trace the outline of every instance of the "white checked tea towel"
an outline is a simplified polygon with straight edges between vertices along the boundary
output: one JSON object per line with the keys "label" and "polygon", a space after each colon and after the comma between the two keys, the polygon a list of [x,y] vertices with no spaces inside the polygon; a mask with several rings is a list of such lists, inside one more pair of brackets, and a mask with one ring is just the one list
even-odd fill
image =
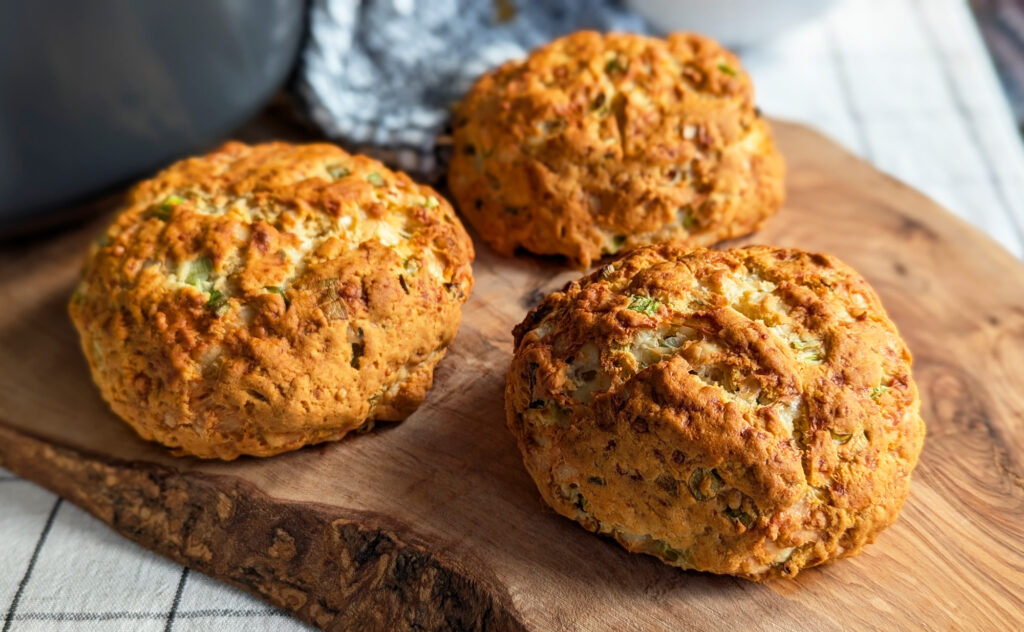
{"label": "white checked tea towel", "polygon": [[[770,46],[740,52],[757,85],[761,107],[767,114],[813,125],[886,171],[925,192],[952,211],[982,229],[1019,258],[1024,252],[1024,150],[966,3],[962,0],[846,0],[830,13],[791,32]],[[299,630],[308,628],[275,608],[147,552],[114,534],[92,517],[30,483],[0,469],[0,631],[66,630],[72,631]]]}

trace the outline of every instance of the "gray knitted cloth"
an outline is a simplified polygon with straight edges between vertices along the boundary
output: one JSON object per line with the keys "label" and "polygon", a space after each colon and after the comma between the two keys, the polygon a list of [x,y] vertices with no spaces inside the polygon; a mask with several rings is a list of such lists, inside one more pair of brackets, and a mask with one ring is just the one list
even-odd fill
{"label": "gray knitted cloth", "polygon": [[296,89],[308,115],[326,135],[352,150],[363,151],[429,181],[439,178],[445,147],[437,142],[448,122],[451,108],[480,74],[507,60],[524,56],[529,50],[563,34],[582,29],[647,32],[646,23],[611,0],[315,0],[311,3],[309,39],[303,52]]}

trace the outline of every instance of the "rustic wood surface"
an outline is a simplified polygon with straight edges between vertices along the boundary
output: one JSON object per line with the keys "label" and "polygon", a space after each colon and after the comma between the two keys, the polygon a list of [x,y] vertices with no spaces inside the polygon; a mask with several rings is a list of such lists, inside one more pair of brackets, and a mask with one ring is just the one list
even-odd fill
{"label": "rustic wood surface", "polygon": [[141,441],[107,410],[89,379],[65,306],[84,248],[105,219],[0,256],[0,464],[64,496],[147,548],[247,590],[325,629],[608,629],[1021,629],[1024,614],[1024,267],[999,247],[919,194],[868,167],[814,132],[781,122],[775,127],[790,166],[789,199],[783,212],[751,241],[833,252],[862,272],[875,286],[913,351],[928,435],[909,501],[899,521],[858,557],[802,573],[796,580],[760,584],[669,568],[646,556],[633,555],[544,509],[503,421],[502,388],[511,345],[510,329],[541,296],[576,275],[546,261],[497,259],[481,245],[475,268],[477,283],[459,334],[423,407],[405,422],[346,440],[265,460],[245,459],[226,464],[174,458],[161,448]]}

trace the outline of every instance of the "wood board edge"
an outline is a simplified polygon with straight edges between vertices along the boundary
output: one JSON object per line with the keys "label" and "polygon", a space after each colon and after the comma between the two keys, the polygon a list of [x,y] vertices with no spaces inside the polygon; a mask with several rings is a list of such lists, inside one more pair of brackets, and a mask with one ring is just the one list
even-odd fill
{"label": "wood board edge", "polygon": [[[482,563],[474,572],[434,551],[401,525],[387,525],[387,517],[347,512],[331,506],[275,500],[241,479],[183,471],[147,461],[119,462],[31,436],[0,422],[0,465],[70,501],[108,525],[119,534],[160,555],[246,591],[323,630],[423,630],[448,629],[518,631],[527,629],[512,605],[511,598],[494,577],[481,578]],[[244,532],[244,540],[232,537]]]}

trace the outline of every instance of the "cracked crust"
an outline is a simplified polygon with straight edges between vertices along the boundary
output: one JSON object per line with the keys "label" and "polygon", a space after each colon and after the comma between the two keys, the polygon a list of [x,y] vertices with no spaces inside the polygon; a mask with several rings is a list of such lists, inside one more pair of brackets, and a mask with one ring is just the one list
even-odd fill
{"label": "cracked crust", "polygon": [[604,255],[642,244],[678,239],[694,247],[753,232],[783,204],[784,166],[768,127],[754,108],[752,84],[733,53],[698,35],[672,34],[663,39],[627,34],[579,32],[555,41],[480,78],[457,109],[454,119],[454,152],[447,181],[461,213],[497,252],[510,257],[518,247],[540,254],[564,256],[582,268]]}
{"label": "cracked crust", "polygon": [[670,244],[644,247],[547,297],[515,330],[515,351],[506,386],[507,420],[542,496],[555,510],[591,530],[612,536],[630,551],[653,554],[671,565],[756,579],[796,575],[801,569],[856,554],[894,521],[905,500],[925,435],[918,394],[911,375],[911,356],[872,288],[853,270],[832,256],[766,247],[715,251]]}
{"label": "cracked crust", "polygon": [[230,142],[209,155],[181,161],[132,189],[122,211],[91,249],[69,308],[96,383],[110,406],[142,436],[198,457],[232,459],[242,454],[266,456],[341,437],[378,420],[401,420],[416,409],[432,383],[433,369],[456,334],[463,304],[472,288],[472,243],[447,201],[433,191],[367,157],[347,154],[335,145],[271,143],[253,146]]}

